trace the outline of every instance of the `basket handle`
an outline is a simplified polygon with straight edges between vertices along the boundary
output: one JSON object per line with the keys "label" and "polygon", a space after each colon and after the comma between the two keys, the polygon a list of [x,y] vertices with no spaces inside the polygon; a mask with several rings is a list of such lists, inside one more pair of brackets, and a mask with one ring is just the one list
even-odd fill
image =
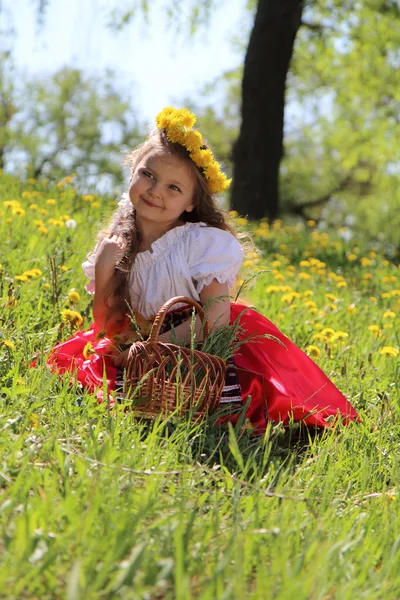
{"label": "basket handle", "polygon": [[197,310],[203,326],[203,339],[205,340],[208,336],[210,332],[210,327],[208,322],[205,318],[204,311],[201,305],[196,301],[190,298],[183,296],[178,296],[172,298],[165,302],[158,312],[154,320],[149,336],[147,340],[149,343],[153,343],[157,342],[161,327],[169,310],[174,304],[181,303],[188,304]]}

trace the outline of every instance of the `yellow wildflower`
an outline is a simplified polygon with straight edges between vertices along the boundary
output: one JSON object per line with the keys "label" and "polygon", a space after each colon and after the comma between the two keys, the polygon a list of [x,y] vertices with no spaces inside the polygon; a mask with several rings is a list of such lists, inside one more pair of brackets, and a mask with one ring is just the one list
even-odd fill
{"label": "yellow wildflower", "polygon": [[80,297],[78,293],[74,290],[70,290],[68,293],[68,301],[69,305],[74,305],[78,303],[80,299]]}
{"label": "yellow wildflower", "polygon": [[396,357],[399,353],[399,351],[397,348],[390,346],[385,346],[381,348],[379,352],[381,355],[390,356]]}
{"label": "yellow wildflower", "polygon": [[377,302],[377,298],[373,296],[372,296],[368,298],[370,299],[369,300],[374,303],[375,303]]}
{"label": "yellow wildflower", "polygon": [[195,153],[200,150],[200,149],[203,144],[203,139],[201,133],[198,131],[189,131],[185,133],[183,138],[182,145],[191,153],[197,156]]}
{"label": "yellow wildflower", "polygon": [[334,302],[339,299],[333,294],[331,293],[326,293],[325,296],[327,299],[333,302]]}
{"label": "yellow wildflower", "polygon": [[347,287],[347,282],[345,281],[339,281],[337,284],[337,288],[342,288]]}
{"label": "yellow wildflower", "polygon": [[68,267],[65,265],[60,265],[59,268],[62,272],[68,271]]}
{"label": "yellow wildflower", "polygon": [[303,267],[307,267],[311,266],[311,263],[307,260],[302,260],[301,262],[300,260],[299,266],[305,268]]}
{"label": "yellow wildflower", "polygon": [[379,326],[374,324],[368,326],[368,330],[377,335],[379,334],[380,330]]}
{"label": "yellow wildflower", "polygon": [[361,257],[360,262],[362,267],[372,266],[372,262],[369,258],[365,257]]}
{"label": "yellow wildflower", "polygon": [[84,201],[92,202],[95,198],[94,195],[88,194],[89,195],[83,195],[82,198]]}
{"label": "yellow wildflower", "polygon": [[347,255],[347,259],[349,262],[353,262],[357,260],[357,255],[356,255],[352,253],[351,253]]}
{"label": "yellow wildflower", "polygon": [[24,216],[26,214],[24,209],[20,207],[16,207],[12,209],[12,215],[17,216]]}
{"label": "yellow wildflower", "polygon": [[45,235],[49,234],[48,233],[48,229],[44,226],[43,225],[38,227],[38,231],[44,234]]}
{"label": "yellow wildflower", "polygon": [[384,299],[390,298],[390,293],[388,292],[384,292],[381,294],[381,298]]}
{"label": "yellow wildflower", "polygon": [[100,207],[100,203],[96,201],[92,202],[90,206],[93,208],[98,208]]}
{"label": "yellow wildflower", "polygon": [[3,345],[10,349],[11,350],[15,350],[15,345],[13,341],[7,339],[2,341],[2,345]]}
{"label": "yellow wildflower", "polygon": [[350,336],[349,335],[347,332],[341,331],[337,331],[330,337],[331,341],[341,340],[346,338]]}
{"label": "yellow wildflower", "polygon": [[311,219],[307,221],[307,226],[311,228],[316,226],[316,221]]}
{"label": "yellow wildflower", "polygon": [[393,311],[388,310],[390,311],[384,311],[383,317],[386,318],[392,319],[396,317],[396,313]]}
{"label": "yellow wildflower", "polygon": [[56,199],[53,198],[49,198],[46,202],[46,204],[51,205],[56,205],[57,203]]}
{"label": "yellow wildflower", "polygon": [[32,178],[28,178],[27,181],[27,182],[31,184],[35,184],[36,182],[36,178],[30,177]]}
{"label": "yellow wildflower", "polygon": [[26,282],[29,280],[27,275],[23,274],[21,275],[19,275],[15,276],[15,279],[19,281]]}
{"label": "yellow wildflower", "polygon": [[303,293],[304,297],[309,297],[314,295],[313,291],[311,290],[305,290]]}
{"label": "yellow wildflower", "polygon": [[29,208],[32,210],[36,210],[38,207],[38,205],[34,203],[33,202],[30,206],[29,204]]}
{"label": "yellow wildflower", "polygon": [[89,356],[95,353],[95,352],[94,348],[91,342],[89,341],[84,347],[82,353],[85,360],[87,360],[91,357]]}
{"label": "yellow wildflower", "polygon": [[72,327],[78,327],[82,324],[84,319],[83,318],[81,314],[76,311],[75,311],[68,309],[62,309],[61,312],[62,321],[69,324]]}
{"label": "yellow wildflower", "polygon": [[304,272],[300,272],[298,275],[299,279],[306,280],[310,279],[311,277],[312,276],[308,273]]}
{"label": "yellow wildflower", "polygon": [[356,312],[356,308],[354,304],[351,304],[346,307],[346,311],[348,314],[352,314],[352,313]]}
{"label": "yellow wildflower", "polygon": [[312,357],[315,358],[319,358],[321,353],[319,348],[317,346],[313,345],[309,345],[306,350],[307,354]]}
{"label": "yellow wildflower", "polygon": [[324,328],[320,333],[329,339],[335,334],[335,330],[331,328]]}

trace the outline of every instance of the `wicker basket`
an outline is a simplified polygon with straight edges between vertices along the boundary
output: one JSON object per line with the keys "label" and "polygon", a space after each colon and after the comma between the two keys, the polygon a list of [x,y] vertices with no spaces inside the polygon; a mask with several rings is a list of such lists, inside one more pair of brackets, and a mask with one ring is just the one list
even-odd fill
{"label": "wicker basket", "polygon": [[194,307],[200,316],[203,327],[203,340],[209,335],[210,329],[202,308],[197,302],[184,296],[179,296],[171,299],[164,304],[156,316],[148,339],[144,342],[136,342],[130,349],[125,374],[124,392],[127,399],[132,399],[134,414],[146,417],[153,417],[161,413],[190,413],[195,417],[210,413],[218,406],[225,380],[226,363],[222,358],[197,350],[158,341],[160,330],[168,311],[175,304],[179,303]]}

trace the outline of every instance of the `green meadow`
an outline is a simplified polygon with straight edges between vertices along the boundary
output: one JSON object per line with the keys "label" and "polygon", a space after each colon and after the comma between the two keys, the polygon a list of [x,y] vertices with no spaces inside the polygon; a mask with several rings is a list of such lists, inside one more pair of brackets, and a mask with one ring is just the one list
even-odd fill
{"label": "green meadow", "polygon": [[230,214],[237,227],[250,231],[256,248],[246,258],[241,281],[252,280],[243,292],[245,299],[274,322],[323,368],[359,412],[362,422],[345,427],[337,423],[321,434],[294,424],[287,428],[272,424],[263,436],[256,436],[243,418],[234,426],[217,427],[210,420],[195,424],[182,420],[146,422],[136,420],[124,406],[111,410],[47,369],[46,355],[52,346],[91,324],[91,298],[86,292],[81,263],[95,244],[97,230],[116,206],[115,198],[79,194],[71,175],[54,186],[31,179],[24,183],[4,173],[0,178],[0,597],[10,599],[105,599],[298,600],[396,599],[400,597],[400,463],[399,350],[400,276],[398,251],[364,232],[319,227],[314,223],[249,223],[234,213]]}

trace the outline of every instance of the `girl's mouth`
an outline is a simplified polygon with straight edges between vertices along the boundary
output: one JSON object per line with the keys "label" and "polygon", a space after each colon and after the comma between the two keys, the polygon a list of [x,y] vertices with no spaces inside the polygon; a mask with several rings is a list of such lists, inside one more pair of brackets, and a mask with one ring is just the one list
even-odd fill
{"label": "girl's mouth", "polygon": [[159,208],[159,207],[142,197],[143,200],[145,204],[149,206],[150,207]]}

